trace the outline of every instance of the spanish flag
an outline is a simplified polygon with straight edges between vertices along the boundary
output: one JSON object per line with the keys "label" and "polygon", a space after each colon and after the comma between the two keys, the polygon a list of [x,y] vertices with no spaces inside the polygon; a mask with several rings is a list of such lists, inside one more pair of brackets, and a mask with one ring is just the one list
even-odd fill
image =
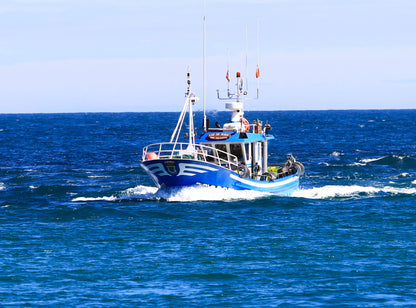
{"label": "spanish flag", "polygon": [[256,69],[256,78],[259,78],[260,74],[259,67],[257,64]]}
{"label": "spanish flag", "polygon": [[226,76],[227,81],[230,82],[229,73],[228,69],[227,71]]}

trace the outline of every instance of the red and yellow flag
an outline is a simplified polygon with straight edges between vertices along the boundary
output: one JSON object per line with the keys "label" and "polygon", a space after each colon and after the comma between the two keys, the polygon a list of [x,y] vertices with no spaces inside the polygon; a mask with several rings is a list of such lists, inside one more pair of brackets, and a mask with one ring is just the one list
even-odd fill
{"label": "red and yellow flag", "polygon": [[230,82],[229,73],[228,69],[227,71],[226,76],[227,81]]}

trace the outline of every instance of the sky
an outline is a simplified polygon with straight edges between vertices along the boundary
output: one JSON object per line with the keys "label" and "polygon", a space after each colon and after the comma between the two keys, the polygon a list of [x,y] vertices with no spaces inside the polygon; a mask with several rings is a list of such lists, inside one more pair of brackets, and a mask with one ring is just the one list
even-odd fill
{"label": "sky", "polygon": [[[0,113],[101,112],[180,111],[183,105],[187,71],[191,70],[193,90],[201,99],[195,108],[201,111],[203,92],[202,64],[203,52],[203,16],[206,15],[206,105],[208,110],[224,110],[224,102],[216,100],[216,89],[226,89],[227,49],[230,56],[230,73],[233,77],[237,71],[246,72],[245,61],[247,56],[247,66],[249,93],[255,96],[256,81],[255,72],[259,49],[260,83],[260,100],[246,100],[245,110],[317,110],[340,109],[416,109],[416,0],[205,0],[165,0],[0,0]],[[257,46],[257,24],[259,24],[259,34]]]}

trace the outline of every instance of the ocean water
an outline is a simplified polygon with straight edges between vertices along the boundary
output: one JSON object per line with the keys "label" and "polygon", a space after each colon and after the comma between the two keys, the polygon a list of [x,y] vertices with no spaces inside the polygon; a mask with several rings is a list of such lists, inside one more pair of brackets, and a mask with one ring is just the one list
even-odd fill
{"label": "ocean water", "polygon": [[[246,112],[246,118],[269,120],[276,138],[270,145],[270,163],[283,162],[290,152],[305,165],[306,173],[301,180],[301,188],[292,198],[263,193],[235,191],[211,187],[192,187],[183,189],[157,190],[140,166],[141,148],[149,143],[168,141],[179,113],[120,113],[0,115],[0,303],[1,307],[42,306],[115,307],[317,307],[415,307],[416,300],[416,110],[378,111],[322,111]],[[211,123],[227,121],[229,115],[224,112],[208,112]],[[201,123],[201,114],[196,112],[196,122]]]}

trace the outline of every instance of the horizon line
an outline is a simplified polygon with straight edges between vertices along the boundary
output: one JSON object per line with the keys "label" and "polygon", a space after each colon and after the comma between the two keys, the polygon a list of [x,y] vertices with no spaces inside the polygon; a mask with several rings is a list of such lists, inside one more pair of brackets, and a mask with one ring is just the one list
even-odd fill
{"label": "horizon line", "polygon": [[[128,113],[180,113],[179,109],[178,111],[84,111],[62,112],[3,112],[5,113],[0,112],[0,115],[28,115],[35,114],[39,115],[44,114],[112,114],[119,113],[117,114]],[[405,111],[416,110],[416,108],[365,108],[361,109],[359,108],[355,108],[347,109],[341,108],[339,109],[289,109],[267,110],[243,110],[246,112],[297,112],[320,111]],[[209,109],[211,110],[206,110],[206,112],[230,112],[227,110]],[[203,110],[194,110],[195,113],[203,113]]]}

